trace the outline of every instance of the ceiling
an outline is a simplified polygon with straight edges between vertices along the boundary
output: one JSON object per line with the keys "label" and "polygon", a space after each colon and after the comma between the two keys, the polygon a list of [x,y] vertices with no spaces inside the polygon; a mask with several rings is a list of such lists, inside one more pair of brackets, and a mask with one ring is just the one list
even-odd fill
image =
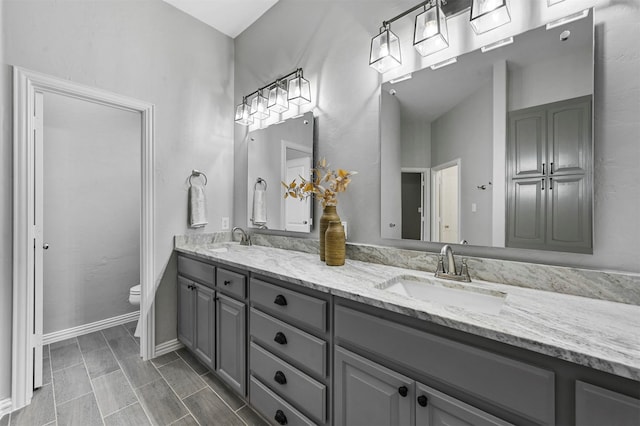
{"label": "ceiling", "polygon": [[166,2],[212,27],[232,38],[235,38],[260,17],[269,9],[276,4],[278,0],[163,0]]}

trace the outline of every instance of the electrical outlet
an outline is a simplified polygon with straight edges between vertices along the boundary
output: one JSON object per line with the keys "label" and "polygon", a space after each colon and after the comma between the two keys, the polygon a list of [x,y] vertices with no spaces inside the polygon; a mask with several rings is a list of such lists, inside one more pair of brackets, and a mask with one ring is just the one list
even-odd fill
{"label": "electrical outlet", "polygon": [[224,230],[228,230],[229,228],[229,217],[222,217],[221,225],[221,229]]}
{"label": "electrical outlet", "polygon": [[346,241],[347,239],[347,221],[343,221],[341,222],[344,228],[345,238]]}

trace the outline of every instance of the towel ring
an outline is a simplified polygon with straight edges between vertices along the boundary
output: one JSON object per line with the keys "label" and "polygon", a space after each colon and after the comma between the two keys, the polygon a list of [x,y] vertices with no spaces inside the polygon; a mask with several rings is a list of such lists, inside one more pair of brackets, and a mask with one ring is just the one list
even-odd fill
{"label": "towel ring", "polygon": [[188,180],[190,186],[192,183],[191,181],[194,176],[197,177],[202,177],[204,181],[204,185],[206,186],[208,182],[208,181],[207,177],[205,173],[195,169],[193,169],[191,174]]}
{"label": "towel ring", "polygon": [[263,178],[258,177],[255,184],[254,185],[254,192],[255,190],[259,184],[262,184],[264,187],[265,192],[267,189],[267,184],[266,180],[262,179]]}

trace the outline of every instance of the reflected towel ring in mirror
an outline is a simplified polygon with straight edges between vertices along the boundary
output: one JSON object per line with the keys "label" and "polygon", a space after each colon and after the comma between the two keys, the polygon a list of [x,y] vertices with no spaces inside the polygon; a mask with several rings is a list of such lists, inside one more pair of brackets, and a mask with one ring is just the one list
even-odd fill
{"label": "reflected towel ring in mirror", "polygon": [[260,184],[264,186],[264,189],[266,192],[267,188],[267,184],[266,180],[262,179],[263,178],[258,177],[254,185],[254,190],[257,189],[257,186],[260,185]]}
{"label": "reflected towel ring in mirror", "polygon": [[195,169],[194,170],[193,168],[192,173],[188,179],[189,185],[192,185],[192,178],[195,177],[202,177],[204,182],[205,187],[206,186],[208,182],[208,181],[207,177],[205,173]]}

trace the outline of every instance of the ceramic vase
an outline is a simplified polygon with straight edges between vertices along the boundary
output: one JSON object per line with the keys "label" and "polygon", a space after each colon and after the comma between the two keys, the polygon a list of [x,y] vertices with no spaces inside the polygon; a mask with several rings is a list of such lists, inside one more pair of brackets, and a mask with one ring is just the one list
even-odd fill
{"label": "ceramic vase", "polygon": [[334,205],[329,205],[324,207],[322,216],[320,218],[320,227],[319,232],[320,250],[319,248],[320,256],[320,260],[325,261],[325,234],[330,222],[332,221],[336,221],[340,222],[340,218],[337,213],[336,206]]}
{"label": "ceramic vase", "polygon": [[328,266],[340,266],[345,264],[345,238],[344,227],[340,221],[331,221],[325,233],[325,261]]}

